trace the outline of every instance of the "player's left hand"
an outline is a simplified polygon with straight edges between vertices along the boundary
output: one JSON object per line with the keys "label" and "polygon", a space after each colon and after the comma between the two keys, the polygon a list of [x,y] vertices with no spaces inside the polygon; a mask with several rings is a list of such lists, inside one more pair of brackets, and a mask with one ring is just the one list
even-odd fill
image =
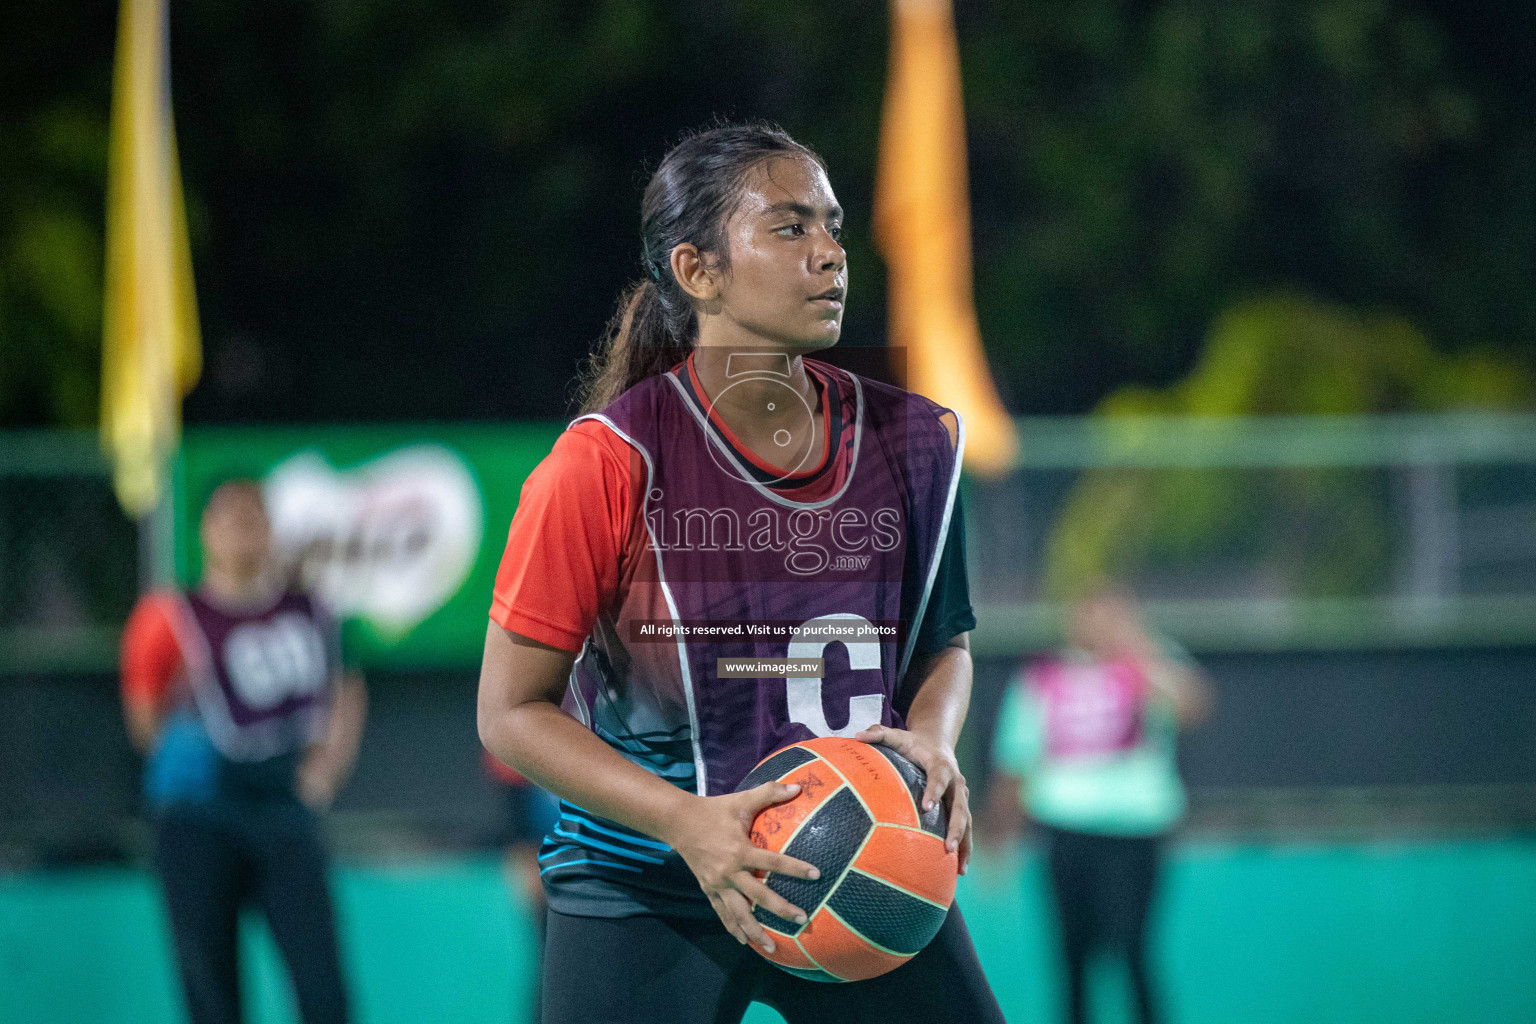
{"label": "player's left hand", "polygon": [[921,806],[926,812],[942,799],[948,811],[948,833],[945,849],[958,854],[960,875],[966,874],[972,846],[972,817],[969,807],[969,791],[952,749],[934,742],[920,733],[875,724],[852,737],[862,742],[884,744],[925,770],[927,783]]}

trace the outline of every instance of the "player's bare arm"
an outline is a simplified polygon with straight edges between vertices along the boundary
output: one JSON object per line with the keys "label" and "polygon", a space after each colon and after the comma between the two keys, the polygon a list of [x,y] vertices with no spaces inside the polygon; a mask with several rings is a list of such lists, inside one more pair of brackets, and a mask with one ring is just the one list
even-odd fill
{"label": "player's bare arm", "polygon": [[923,768],[928,780],[923,800],[925,811],[941,800],[947,809],[949,825],[945,848],[958,852],[960,874],[966,871],[972,847],[972,818],[969,806],[969,790],[955,756],[955,748],[968,711],[973,673],[968,632],[954,637],[947,646],[911,669],[921,682],[907,715],[907,730],[875,725],[854,737],[865,742],[885,744]]}
{"label": "player's bare arm", "polygon": [[366,686],[362,675],[353,671],[340,674],[335,686],[335,697],[324,737],[307,750],[299,769],[298,787],[301,798],[314,809],[327,809],[349,777],[356,762],[366,721],[368,701]]}
{"label": "player's bare arm", "polygon": [[756,904],[785,919],[803,918],[803,914],[751,874],[763,870],[814,880],[820,873],[809,863],[754,847],[748,839],[750,822],[763,807],[795,797],[799,788],[770,782],[744,793],[705,797],[687,793],[625,759],[597,735],[561,710],[560,703],[574,659],[571,653],[509,631],[492,622],[488,628],[479,689],[477,716],[480,740],[498,758],[534,782],[592,811],[668,843],[685,859],[727,930],[742,943],[752,942],[771,952],[774,946],[750,911]]}

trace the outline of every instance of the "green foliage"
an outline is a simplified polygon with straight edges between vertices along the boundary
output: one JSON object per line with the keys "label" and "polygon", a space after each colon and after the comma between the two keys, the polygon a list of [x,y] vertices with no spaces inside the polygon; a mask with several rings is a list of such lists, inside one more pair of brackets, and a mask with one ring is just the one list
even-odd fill
{"label": "green foliage", "polygon": [[1536,392],[1536,377],[1517,360],[1481,349],[1461,355],[1437,353],[1426,336],[1400,315],[1364,313],[1287,291],[1240,301],[1216,319],[1200,359],[1186,379],[1161,391],[1132,387],[1108,396],[1096,410],[1105,415],[1263,416],[1268,415],[1333,415],[1446,411],[1462,409],[1513,410],[1528,407]]}
{"label": "green foliage", "polygon": [[48,423],[72,426],[92,425],[97,417],[103,255],[100,201],[105,164],[106,138],[105,119],[85,110],[63,106],[40,111],[16,124],[0,159],[0,423]]}
{"label": "green foliage", "polygon": [[[1280,470],[1115,468],[1087,472],[1076,484],[1051,535],[1046,563],[1047,590],[1062,596],[1100,575],[1129,577],[1152,568],[1227,559],[1268,567],[1276,592],[1316,596],[1352,595],[1378,590],[1387,584],[1392,538],[1384,511],[1393,503],[1381,478],[1346,468],[1295,468]],[[1483,351],[1451,356],[1436,352],[1424,335],[1399,315],[1367,315],[1290,292],[1243,300],[1216,320],[1199,363],[1186,379],[1166,389],[1126,388],[1102,401],[1097,412],[1105,417],[1328,415],[1530,409],[1536,402],[1536,378],[1515,359]]]}
{"label": "green foliage", "polygon": [[[188,0],[172,10],[172,82],[208,363],[189,405],[190,420],[552,416],[564,411],[565,386],[635,269],[642,174],[680,130],[718,116],[775,118],[823,152],[846,210],[853,287],[845,343],[883,341],[883,274],[867,232],[888,41],[885,0],[678,0],[264,0]],[[956,4],[968,116],[979,316],[999,385],[1015,413],[1082,412],[1123,385],[1164,386],[1187,373],[1215,316],[1253,289],[1290,288],[1362,309],[1397,308],[1425,327],[1445,351],[1529,354],[1536,327],[1536,85],[1518,41],[1532,37],[1530,4],[1409,5],[1380,0],[1060,0],[961,0]],[[94,418],[106,124],[116,3],[75,1],[0,9],[0,424],[85,423]],[[1457,377],[1465,401],[1503,387],[1496,361]]]}
{"label": "green foliage", "polygon": [[1527,339],[1536,333],[1536,292],[1526,284],[1536,256],[1536,135],[1528,118],[1511,114],[1530,99],[1530,86],[1491,71],[1509,57],[1494,44],[1501,10],[1506,33],[1528,18],[1513,5],[1494,5],[1481,17],[1445,6],[1438,15],[1388,0],[1172,0],[1135,4],[1104,0],[1022,4],[1000,0],[970,7],[963,45],[977,197],[978,295],[984,337],[1012,408],[1077,413],[1125,382],[1164,385],[1186,373],[1214,316],[1252,288],[1292,287],[1352,305],[1403,309],[1451,350],[1483,347],[1531,352]]}

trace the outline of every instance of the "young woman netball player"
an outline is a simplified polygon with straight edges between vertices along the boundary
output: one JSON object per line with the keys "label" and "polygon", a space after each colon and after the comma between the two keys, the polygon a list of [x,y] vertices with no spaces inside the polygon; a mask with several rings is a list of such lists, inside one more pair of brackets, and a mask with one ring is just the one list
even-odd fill
{"label": "young woman netball player", "polygon": [[[759,809],[795,796],[795,788],[772,782],[738,794],[733,790],[760,759],[785,744],[833,733],[888,744],[927,770],[925,801],[943,801],[949,812],[948,846],[963,866],[970,854],[969,796],[953,755],[970,694],[969,605],[955,501],[963,436],[958,417],[926,400],[804,357],[838,341],[848,281],[839,210],[821,160],[778,128],[724,125],[688,137],[665,156],[645,191],[642,208],[644,279],[625,294],[576,419],[525,484],[497,579],[479,692],[480,735],[493,754],[564,799],[540,857],[549,910],[544,982],[545,1022],[651,1021],[681,1024],[738,1020],[752,1000],[771,1004],[790,1021],[1001,1021],[957,907],[925,950],[893,972],[862,982],[832,985],[786,974],[743,945],[773,948],[752,908],[794,919],[801,913],[752,875],[754,870],[815,879],[813,865],[754,847],[747,829]],[[729,678],[719,673],[719,657],[824,657],[824,678]],[[843,644],[814,639],[815,622],[868,623],[866,638]],[[727,631],[673,639],[657,628],[673,622]],[[752,626],[784,628],[773,640],[751,639]]]}
{"label": "young woman netball player", "polygon": [[147,758],[146,790],[155,825],[155,868],[161,883],[192,1024],[238,1024],[241,1018],[237,917],[246,902],[260,906],[288,966],[304,1024],[339,1024],[348,1018],[323,849],[314,810],[325,807],[351,770],[362,731],[366,699],[360,678],[341,676],[336,624],[308,596],[288,591],[276,576],[270,553],[272,534],[259,487],[252,481],[231,481],[216,489],[202,514],[203,579],[194,591],[150,593],[136,606],[124,634],[122,656],[123,699],[129,734]]}

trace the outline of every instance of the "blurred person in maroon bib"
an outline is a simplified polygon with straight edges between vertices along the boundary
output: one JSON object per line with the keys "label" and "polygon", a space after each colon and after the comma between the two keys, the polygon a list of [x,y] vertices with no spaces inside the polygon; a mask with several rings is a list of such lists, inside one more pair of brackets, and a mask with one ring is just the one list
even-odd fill
{"label": "blurred person in maroon bib", "polygon": [[260,487],[252,481],[234,480],[215,489],[201,516],[203,575],[196,589],[148,593],[136,606],[123,636],[121,667],[125,717],[131,739],[146,758],[145,790],[156,833],[154,861],[174,939],[184,994],[192,1024],[241,1022],[238,927],[241,908],[252,903],[264,914],[291,975],[304,1024],[329,1024],[348,1020],[348,1002],[341,972],[327,858],[317,813],[328,807],[355,762],[367,707],[362,678],[342,671],[338,624],[314,598],[288,588],[272,557],[272,534]]}

